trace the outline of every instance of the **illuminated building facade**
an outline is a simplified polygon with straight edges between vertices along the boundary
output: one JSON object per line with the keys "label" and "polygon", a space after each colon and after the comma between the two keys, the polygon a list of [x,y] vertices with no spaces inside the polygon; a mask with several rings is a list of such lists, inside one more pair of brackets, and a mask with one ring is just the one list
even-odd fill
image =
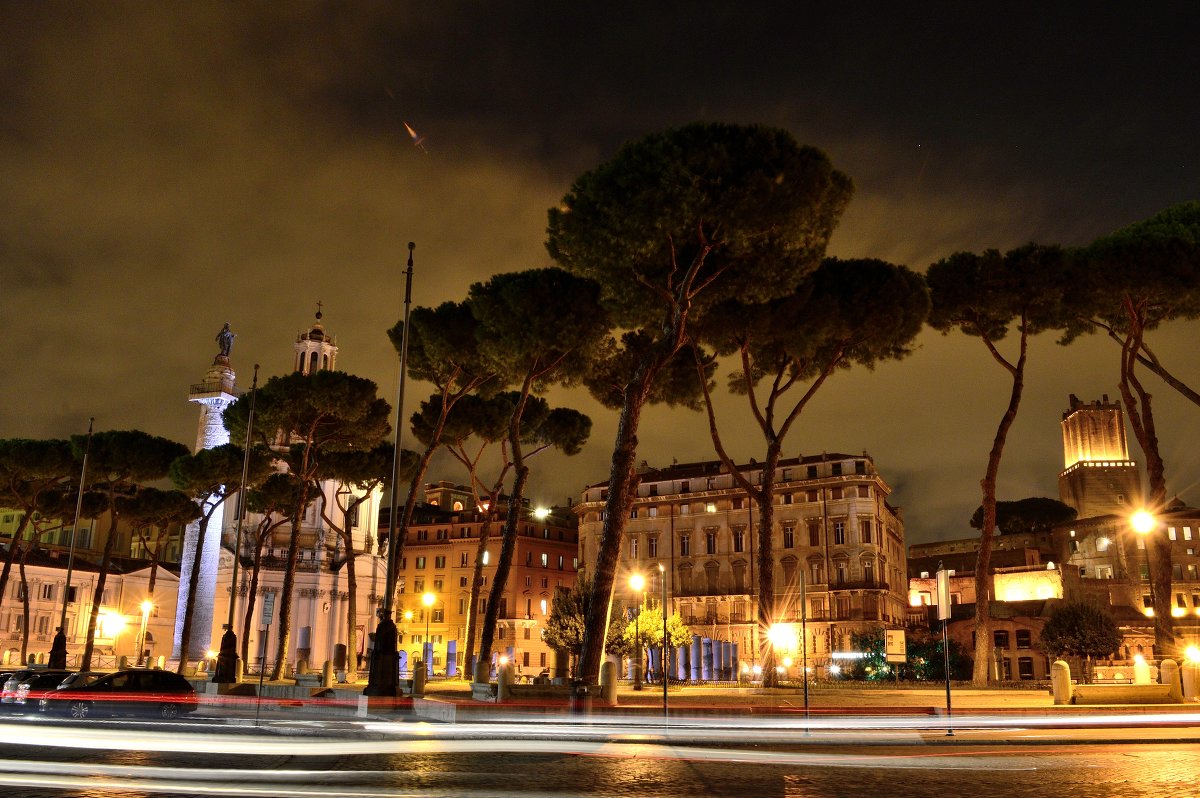
{"label": "illuminated building facade", "polygon": [[[816,675],[825,675],[840,655],[850,655],[852,633],[904,626],[907,610],[904,526],[900,511],[886,502],[891,489],[866,453],[862,455],[830,454],[783,459],[777,467],[772,541],[777,632],[773,639],[778,661],[791,660],[787,676],[797,676],[803,645]],[[737,670],[756,665],[766,630],[758,627],[758,507],[718,461],[639,468],[637,493],[622,543],[614,597],[614,614],[641,602],[628,583],[635,572],[646,578],[645,596],[649,606],[658,606],[661,589],[659,566],[664,567],[670,612],[677,612],[695,634],[711,640],[737,644]],[[607,483],[588,486],[575,510],[580,515],[580,563],[594,563],[603,526]],[[752,484],[760,483],[762,466],[753,462],[737,466]],[[805,584],[808,640],[800,638],[802,574]]]}
{"label": "illuminated building facade", "polygon": [[[420,655],[426,643],[433,645],[432,666],[435,673],[462,673],[467,664],[464,660],[466,634],[471,612],[476,612],[480,629],[499,559],[504,516],[492,520],[484,559],[483,584],[477,605],[471,606],[471,582],[484,515],[476,509],[470,490],[444,481],[426,486],[426,505],[419,507],[410,526],[398,572],[396,610],[402,661],[410,663]],[[523,676],[538,675],[543,669],[555,670],[555,656],[542,638],[556,589],[568,590],[576,583],[578,537],[576,516],[568,509],[555,507],[539,513],[527,505],[522,506],[514,554],[500,606],[493,646],[494,656],[508,656]],[[434,604],[427,610],[421,599],[426,592],[434,595]],[[478,630],[474,650],[478,653]],[[386,510],[381,526],[386,528]]]}

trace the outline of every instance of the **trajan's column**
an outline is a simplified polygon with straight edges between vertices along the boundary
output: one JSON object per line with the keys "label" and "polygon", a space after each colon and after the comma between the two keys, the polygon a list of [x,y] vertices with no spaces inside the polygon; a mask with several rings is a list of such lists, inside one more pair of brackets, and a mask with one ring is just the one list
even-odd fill
{"label": "trajan's column", "polygon": [[[216,338],[219,350],[202,381],[191,386],[188,400],[199,405],[201,410],[195,450],[214,448],[229,442],[230,437],[223,424],[223,412],[236,399],[235,388],[236,375],[230,365],[229,357],[235,335],[227,322]],[[224,502],[213,511],[205,537],[204,550],[200,553],[201,563],[193,620],[187,654],[191,660],[203,658],[211,648],[215,591],[221,541],[224,527]],[[180,581],[172,649],[172,658],[180,657],[182,632],[189,591],[188,580],[185,575]],[[187,527],[184,538],[180,566],[182,575],[190,574],[196,551],[200,523],[194,522]]]}

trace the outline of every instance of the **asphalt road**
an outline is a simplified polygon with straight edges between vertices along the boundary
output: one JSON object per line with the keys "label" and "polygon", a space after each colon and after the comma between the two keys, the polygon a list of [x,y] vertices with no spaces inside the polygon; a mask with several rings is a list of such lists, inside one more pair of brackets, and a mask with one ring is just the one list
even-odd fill
{"label": "asphalt road", "polygon": [[0,724],[0,737],[6,756],[0,763],[0,795],[22,798],[73,796],[96,798],[223,795],[358,798],[381,796],[735,796],[987,796],[1153,797],[1200,796],[1200,729],[1143,725],[1124,729],[962,728],[950,739],[941,730],[822,730],[807,736],[797,728],[697,727],[666,734],[645,727],[599,724],[576,728],[547,724],[460,724],[445,726],[420,723],[269,723],[265,728],[218,726],[190,720],[184,723],[93,723],[82,725],[36,722]]}

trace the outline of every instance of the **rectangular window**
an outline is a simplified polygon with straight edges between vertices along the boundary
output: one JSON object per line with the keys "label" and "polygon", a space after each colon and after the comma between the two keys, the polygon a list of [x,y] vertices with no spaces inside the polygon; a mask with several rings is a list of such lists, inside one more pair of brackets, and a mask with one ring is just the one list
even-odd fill
{"label": "rectangular window", "polygon": [[818,470],[816,465],[808,465],[807,468],[807,479],[813,479],[817,478],[818,474]]}
{"label": "rectangular window", "polygon": [[633,508],[630,512],[630,518],[633,519],[637,519],[638,517],[638,508]]}
{"label": "rectangular window", "polygon": [[547,664],[547,655],[544,651],[539,654],[539,665],[544,668]]}
{"label": "rectangular window", "polygon": [[532,587],[532,576],[526,576],[525,579],[525,587],[530,588],[528,587]]}
{"label": "rectangular window", "polygon": [[1176,528],[1172,527],[1168,527],[1168,536],[1169,540],[1173,541],[1177,540]]}
{"label": "rectangular window", "polygon": [[842,462],[833,462],[832,465],[832,476],[842,476]]}
{"label": "rectangular window", "polygon": [[1032,642],[1032,637],[1031,630],[1021,629],[1016,631],[1016,642],[1018,649],[1027,649],[1031,648]]}
{"label": "rectangular window", "polygon": [[1005,649],[1009,648],[1009,633],[1005,630],[997,630],[993,633],[995,647],[999,649]]}
{"label": "rectangular window", "polygon": [[482,597],[479,601],[478,612],[480,616],[486,614],[487,608],[487,599]]}
{"label": "rectangular window", "polygon": [[434,588],[434,592],[439,593],[439,594],[444,592],[444,579],[435,579],[433,583]]}
{"label": "rectangular window", "polygon": [[629,555],[630,559],[637,560],[639,556],[639,539],[636,537],[631,537],[629,543]]}
{"label": "rectangular window", "polygon": [[809,546],[816,547],[820,545],[820,526],[818,522],[813,521],[808,524]]}
{"label": "rectangular window", "polygon": [[464,598],[460,598],[458,601],[458,609],[457,611],[460,616],[466,614],[468,600]]}
{"label": "rectangular window", "polygon": [[426,565],[426,557],[422,556],[418,556],[416,559],[416,568],[419,570],[425,569]]}
{"label": "rectangular window", "polygon": [[423,593],[425,589],[425,582],[424,578],[414,578],[414,591],[418,593]]}
{"label": "rectangular window", "polygon": [[733,536],[734,552],[744,552],[744,540],[745,534],[744,530],[735,530]]}
{"label": "rectangular window", "polygon": [[688,503],[681,503],[679,507],[680,507],[679,514],[682,515],[686,515],[690,513],[690,508]]}
{"label": "rectangular window", "polygon": [[548,567],[549,563],[548,554],[543,552],[541,555],[541,564],[543,568]]}
{"label": "rectangular window", "polygon": [[846,543],[845,522],[840,520],[833,523],[833,541],[835,545],[843,545]]}
{"label": "rectangular window", "polygon": [[41,598],[44,600],[54,600],[55,584],[43,584],[41,587]]}
{"label": "rectangular window", "polygon": [[1197,580],[1197,564],[1187,564],[1187,579],[1191,581]]}
{"label": "rectangular window", "polygon": [[648,512],[647,513],[648,517],[653,518],[657,517],[658,513],[658,506],[653,506],[648,508]]}
{"label": "rectangular window", "polygon": [[786,505],[791,505],[793,502],[793,493],[784,493],[781,497],[781,504]]}
{"label": "rectangular window", "polygon": [[564,566],[565,564],[563,555],[558,555],[557,566],[558,570],[564,570]]}
{"label": "rectangular window", "polygon": [[460,567],[468,567],[468,552],[464,551],[460,553]]}
{"label": "rectangular window", "polygon": [[440,569],[444,569],[446,566],[446,556],[435,556],[435,568]]}
{"label": "rectangular window", "polygon": [[1187,604],[1183,593],[1176,593],[1176,599],[1177,607],[1182,608],[1186,608]]}
{"label": "rectangular window", "polygon": [[680,556],[690,556],[690,535],[685,533],[680,535]]}
{"label": "rectangular window", "polygon": [[440,623],[444,622],[444,608],[437,608],[432,610],[432,623]]}
{"label": "rectangular window", "polygon": [[836,580],[836,584],[840,586],[845,584],[847,579],[847,564],[844,562],[839,562],[835,564]]}
{"label": "rectangular window", "polygon": [[783,527],[783,547],[787,549],[794,548],[795,544],[794,537],[794,527]]}
{"label": "rectangular window", "polygon": [[657,536],[650,536],[648,539],[648,557],[655,558],[658,556],[658,540]]}
{"label": "rectangular window", "polygon": [[710,555],[716,554],[716,532],[706,532],[706,553]]}
{"label": "rectangular window", "polygon": [[1034,673],[1033,658],[1029,657],[1020,657],[1018,660],[1018,671],[1019,679],[1023,681],[1032,681],[1034,678]]}
{"label": "rectangular window", "polygon": [[686,493],[690,491],[690,484],[688,480],[683,480],[680,484],[680,493]]}
{"label": "rectangular window", "polygon": [[1192,540],[1192,530],[1190,526],[1184,526],[1183,529],[1183,538],[1186,542]]}
{"label": "rectangular window", "polygon": [[843,497],[843,489],[840,487],[835,487],[830,490],[830,500],[841,500]]}
{"label": "rectangular window", "polygon": [[863,543],[868,544],[872,542],[872,521],[868,518],[859,518],[859,525]]}
{"label": "rectangular window", "polygon": [[468,587],[468,577],[464,576],[459,576],[459,587],[464,588]]}

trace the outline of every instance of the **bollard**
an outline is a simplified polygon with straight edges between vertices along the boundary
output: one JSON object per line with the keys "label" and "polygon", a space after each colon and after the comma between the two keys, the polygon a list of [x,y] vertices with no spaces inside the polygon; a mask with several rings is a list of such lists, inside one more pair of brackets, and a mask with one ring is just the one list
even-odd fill
{"label": "bollard", "polygon": [[426,670],[422,661],[418,658],[414,660],[413,681],[412,693],[413,697],[423,697],[425,693],[426,675]]}
{"label": "bollard", "polygon": [[245,662],[239,657],[235,663],[235,676],[234,683],[240,683],[243,677]]}
{"label": "bollard", "polygon": [[333,687],[334,683],[334,677],[333,673],[334,669],[334,664],[332,660],[326,660],[323,665],[322,672],[322,687],[327,688]]}
{"label": "bollard", "polygon": [[602,703],[608,706],[617,706],[617,664],[611,660],[607,660],[602,663],[600,671],[600,696]]}
{"label": "bollard", "polygon": [[1196,702],[1200,698],[1200,662],[1190,661],[1185,661],[1180,670],[1184,701]]}
{"label": "bollard", "polygon": [[1070,667],[1064,660],[1056,660],[1051,667],[1051,680],[1053,700],[1054,705],[1063,705],[1072,703],[1072,689]]}
{"label": "bollard", "polygon": [[1159,677],[1161,683],[1170,687],[1170,691],[1167,696],[1173,703],[1183,703],[1183,696],[1179,667],[1176,661],[1172,659],[1163,659],[1159,665]]}
{"label": "bollard", "polygon": [[1139,656],[1135,657],[1134,666],[1134,684],[1151,684],[1150,671],[1150,667],[1143,657]]}
{"label": "bollard", "polygon": [[512,687],[515,680],[515,668],[513,663],[509,661],[500,668],[498,674],[497,697],[497,703],[502,703],[512,699]]}

